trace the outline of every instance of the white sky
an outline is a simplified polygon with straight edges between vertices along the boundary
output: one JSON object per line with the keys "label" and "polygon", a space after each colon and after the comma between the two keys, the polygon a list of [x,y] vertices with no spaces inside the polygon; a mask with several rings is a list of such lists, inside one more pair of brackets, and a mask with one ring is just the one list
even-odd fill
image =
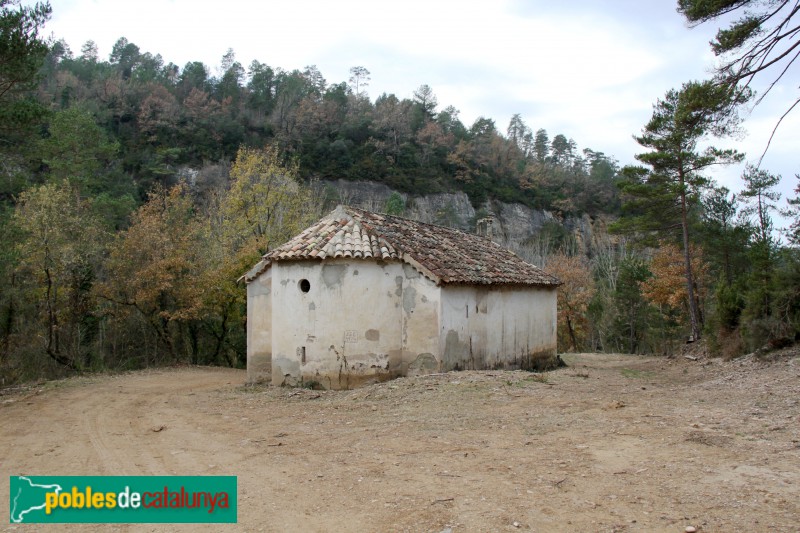
{"label": "white sky", "polygon": [[[238,0],[51,0],[54,15],[45,30],[57,39],[64,38],[75,54],[89,38],[97,43],[101,57],[107,59],[114,42],[123,36],[142,49],[183,67],[189,61],[203,61],[215,75],[223,54],[231,47],[246,70],[253,59],[291,71],[315,64],[329,83],[347,81],[351,66],[364,66],[372,72],[368,92],[372,99],[385,92],[409,99],[418,86],[428,84],[438,99],[440,109],[453,104],[467,128],[480,116],[494,119],[499,130],[505,132],[511,115],[518,112],[534,131],[544,127],[551,138],[560,133],[575,140],[581,149],[588,147],[615,157],[623,164],[632,163],[640,148],[632,138],[650,118],[654,101],[686,81],[705,78],[715,59],[708,46],[716,31],[714,24],[689,29],[675,9],[676,0],[572,0],[560,3],[549,0],[406,0],[401,3],[359,0],[286,0],[282,1]],[[762,154],[776,120],[797,97],[800,75],[796,72],[755,111],[744,125],[749,135],[733,144],[753,161]],[[761,167],[783,176],[781,192],[791,195],[800,169],[797,144],[800,137],[800,108],[782,124]],[[741,165],[715,174],[719,181],[734,191],[740,190]]]}

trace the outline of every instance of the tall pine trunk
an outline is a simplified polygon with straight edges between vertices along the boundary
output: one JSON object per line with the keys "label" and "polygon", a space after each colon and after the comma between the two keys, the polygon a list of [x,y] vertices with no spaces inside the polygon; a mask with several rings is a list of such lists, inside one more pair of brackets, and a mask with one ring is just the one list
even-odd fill
{"label": "tall pine trunk", "polygon": [[681,222],[682,228],[683,247],[688,298],[689,300],[689,306],[692,335],[692,340],[696,341],[700,339],[701,335],[699,315],[697,301],[695,297],[694,280],[691,257],[689,235],[685,180],[683,172],[680,172],[680,179]]}

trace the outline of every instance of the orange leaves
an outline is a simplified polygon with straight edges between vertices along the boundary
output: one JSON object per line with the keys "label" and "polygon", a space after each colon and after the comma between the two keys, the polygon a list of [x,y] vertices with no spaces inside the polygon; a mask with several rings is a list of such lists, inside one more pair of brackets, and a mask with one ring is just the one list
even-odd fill
{"label": "orange leaves", "polygon": [[466,141],[460,141],[455,147],[447,156],[447,162],[454,167],[454,178],[463,182],[472,182],[477,173],[473,167],[472,156],[470,146]]}
{"label": "orange leaves", "polygon": [[201,268],[201,259],[205,247],[203,243],[202,226],[194,214],[191,200],[185,193],[185,187],[180,185],[168,190],[158,189],[150,194],[148,201],[134,213],[132,225],[113,247],[108,263],[109,277],[99,290],[109,299],[134,305],[143,313],[152,317],[157,316],[167,321],[193,318],[199,313],[201,306],[202,285],[197,282]]}
{"label": "orange leaves", "polygon": [[[678,246],[670,243],[661,243],[654,253],[650,266],[652,277],[640,284],[643,294],[647,300],[654,304],[677,310],[687,309],[686,265],[683,252]],[[703,280],[707,271],[707,266],[704,262],[699,248],[693,246],[690,250],[692,258],[691,262],[696,284],[703,290],[704,286]]]}
{"label": "orange leaves", "polygon": [[559,314],[574,314],[584,313],[595,290],[594,282],[591,271],[585,259],[580,256],[570,256],[560,253],[548,258],[548,271],[560,279],[563,284],[559,289],[558,298]]}
{"label": "orange leaves", "polygon": [[192,120],[199,121],[206,120],[220,113],[222,106],[207,93],[198,89],[193,88],[187,97],[185,98],[183,103],[186,116]]}
{"label": "orange leaves", "polygon": [[579,343],[578,337],[586,330],[586,312],[589,304],[595,292],[595,286],[590,267],[583,256],[570,256],[560,253],[549,257],[547,265],[548,272],[559,278],[563,284],[558,290],[558,312],[559,330],[567,333],[569,337],[568,341],[571,349],[576,349]]}
{"label": "orange leaves", "polygon": [[151,83],[148,87],[148,93],[142,102],[138,116],[139,126],[141,131],[148,136],[149,140],[155,141],[158,130],[164,128],[174,128],[178,121],[179,111],[179,106],[173,95],[163,86],[159,84]]}

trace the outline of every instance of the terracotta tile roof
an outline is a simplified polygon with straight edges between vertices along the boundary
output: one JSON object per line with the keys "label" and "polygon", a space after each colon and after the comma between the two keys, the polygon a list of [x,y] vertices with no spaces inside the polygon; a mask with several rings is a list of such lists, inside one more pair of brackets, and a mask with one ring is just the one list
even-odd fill
{"label": "terracotta tile roof", "polygon": [[332,212],[289,241],[266,254],[261,262],[245,275],[245,280],[249,282],[265,271],[273,261],[336,258],[399,260],[411,265],[437,284],[473,284],[484,285],[495,284],[557,286],[561,281],[537,267],[524,261],[512,252],[486,238],[453,229],[413,221],[399,217],[375,213],[340,205]]}

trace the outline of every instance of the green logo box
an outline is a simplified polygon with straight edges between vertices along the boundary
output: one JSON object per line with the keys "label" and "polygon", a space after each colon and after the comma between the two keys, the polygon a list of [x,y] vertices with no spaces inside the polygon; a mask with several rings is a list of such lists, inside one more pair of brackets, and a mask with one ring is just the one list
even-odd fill
{"label": "green logo box", "polygon": [[10,476],[10,523],[237,523],[237,476]]}

